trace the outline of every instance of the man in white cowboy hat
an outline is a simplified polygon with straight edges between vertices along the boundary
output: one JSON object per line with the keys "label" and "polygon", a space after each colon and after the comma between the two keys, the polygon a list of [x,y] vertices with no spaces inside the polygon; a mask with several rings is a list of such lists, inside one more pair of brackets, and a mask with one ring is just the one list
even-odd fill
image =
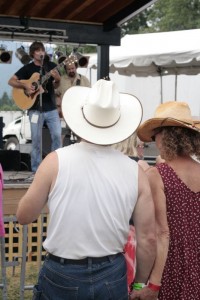
{"label": "man in white cowboy hat", "polygon": [[154,208],[147,176],[137,163],[109,145],[119,142],[129,137],[137,128],[141,121],[142,115],[142,106],[136,97],[126,94],[120,94],[112,81],[100,80],[92,88],[82,87],[72,87],[65,93],[62,104],[62,109],[64,117],[70,129],[81,138],[81,142],[57,150],[46,157],[40,166],[32,184],[26,194],[21,199],[17,212],[18,221],[22,224],[27,224],[37,219],[44,206],[48,204],[50,217],[46,239],[43,245],[48,253],[39,276],[38,283],[34,289],[35,300],[41,297],[47,299],[97,299],[101,300],[112,299],[128,299],[128,294],[125,257],[122,253],[129,231],[129,221],[132,216],[136,228],[137,244],[137,262],[136,279],[138,283],[147,281],[149,274],[154,262],[156,249]]}
{"label": "man in white cowboy hat", "polygon": [[157,231],[157,252],[156,259],[149,278],[150,284],[137,291],[134,290],[129,299],[158,300],[193,300],[200,299],[200,164],[192,158],[194,154],[200,159],[200,120],[195,120],[192,118],[191,111],[187,103],[183,102],[169,101],[158,106],[154,117],[144,122],[138,129],[138,135],[141,140],[145,142],[150,142],[154,140],[161,156],[165,160],[156,166],[148,169],[147,172],[155,205]]}

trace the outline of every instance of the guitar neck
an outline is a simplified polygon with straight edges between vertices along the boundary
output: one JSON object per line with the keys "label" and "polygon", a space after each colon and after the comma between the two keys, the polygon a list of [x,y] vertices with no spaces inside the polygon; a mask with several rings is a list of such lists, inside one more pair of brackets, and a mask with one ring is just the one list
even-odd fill
{"label": "guitar neck", "polygon": [[51,71],[54,70],[60,70],[58,69],[65,65],[65,61],[63,61],[63,62],[59,64],[54,68],[43,76],[42,75],[41,84],[42,86],[51,76]]}

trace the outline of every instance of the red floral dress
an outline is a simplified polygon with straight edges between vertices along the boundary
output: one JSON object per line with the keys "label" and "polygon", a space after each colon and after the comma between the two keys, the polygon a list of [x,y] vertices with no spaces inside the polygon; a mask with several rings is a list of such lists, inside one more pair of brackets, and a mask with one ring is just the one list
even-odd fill
{"label": "red floral dress", "polygon": [[200,299],[200,191],[196,193],[189,189],[181,179],[177,175],[171,167],[164,163],[157,166],[157,168],[162,178],[164,185],[166,198],[167,212],[167,217],[170,234],[170,238],[168,256],[164,270],[161,289],[159,295],[159,300],[195,300]]}

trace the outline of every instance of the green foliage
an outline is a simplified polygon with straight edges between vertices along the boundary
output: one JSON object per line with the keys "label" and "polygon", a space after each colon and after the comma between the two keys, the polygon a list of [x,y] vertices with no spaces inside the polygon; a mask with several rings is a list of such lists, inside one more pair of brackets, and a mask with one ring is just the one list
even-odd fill
{"label": "green foliage", "polygon": [[[83,53],[96,53],[96,46],[85,45],[83,46],[78,47],[74,47],[71,45],[60,45],[55,48],[54,55],[54,60],[57,64],[57,61],[58,57],[63,55],[64,56],[68,56],[73,53],[74,48],[76,50],[83,55],[85,54]],[[57,53],[59,53],[59,56],[57,56]]]}
{"label": "green foliage", "polygon": [[147,22],[149,12],[150,11],[146,10],[141,13],[137,15],[133,18],[131,19],[127,22],[123,24],[121,28],[122,28],[122,36],[124,36],[126,34],[136,34],[142,32],[144,32],[149,29]]}
{"label": "green foliage", "polygon": [[127,34],[145,33],[152,32],[156,32],[175,31],[182,30],[195,29],[200,28],[200,0],[159,0],[144,11],[139,14],[129,21],[122,25],[122,35]]}
{"label": "green foliage", "polygon": [[11,99],[5,91],[0,99],[0,110],[3,111],[16,111],[20,110],[16,105],[12,99],[12,97]]}

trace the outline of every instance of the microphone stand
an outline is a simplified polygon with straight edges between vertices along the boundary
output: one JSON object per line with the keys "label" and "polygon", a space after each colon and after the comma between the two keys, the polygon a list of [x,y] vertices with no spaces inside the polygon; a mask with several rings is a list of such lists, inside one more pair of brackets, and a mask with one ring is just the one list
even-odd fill
{"label": "microphone stand", "polygon": [[[40,124],[40,160],[42,163],[43,154],[42,156],[43,148],[43,142],[42,133],[43,125],[42,108],[42,92],[40,92],[39,95],[39,110],[40,116],[39,120]],[[40,70],[39,74],[40,72],[40,77],[39,82],[41,88],[42,86],[42,74],[43,76],[42,72],[43,70],[44,56],[42,55],[40,56],[41,62]]]}
{"label": "microphone stand", "polygon": [[[42,106],[42,92],[40,92],[39,97],[39,103],[40,110],[39,108],[40,117],[39,121],[40,123],[40,160],[42,163],[43,153],[43,136],[42,138],[43,130],[42,132],[43,126],[43,120],[42,111],[43,113]],[[42,257],[42,253],[43,233],[44,217],[44,213],[42,209],[40,216],[41,214],[41,226],[40,228],[41,232],[40,249],[40,258],[38,264],[39,270],[41,267]],[[42,86],[42,79],[43,73],[42,75],[44,63],[44,57],[42,54],[40,57],[41,61],[40,72],[40,77],[39,82],[41,88]]]}

